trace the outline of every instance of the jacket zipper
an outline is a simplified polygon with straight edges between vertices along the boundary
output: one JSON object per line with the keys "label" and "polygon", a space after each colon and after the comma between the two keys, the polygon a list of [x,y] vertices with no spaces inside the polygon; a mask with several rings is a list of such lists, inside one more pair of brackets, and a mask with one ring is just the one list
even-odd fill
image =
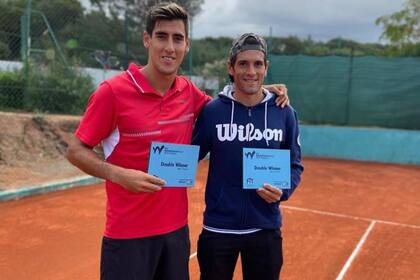
{"label": "jacket zipper", "polygon": [[[243,191],[243,196],[241,208],[242,211],[241,216],[241,224],[244,225],[245,225],[246,221],[246,210],[248,202],[248,195],[247,191]],[[252,107],[248,107],[248,117],[251,118],[252,116]],[[248,137],[247,141],[245,145],[245,147],[249,147],[249,134]]]}

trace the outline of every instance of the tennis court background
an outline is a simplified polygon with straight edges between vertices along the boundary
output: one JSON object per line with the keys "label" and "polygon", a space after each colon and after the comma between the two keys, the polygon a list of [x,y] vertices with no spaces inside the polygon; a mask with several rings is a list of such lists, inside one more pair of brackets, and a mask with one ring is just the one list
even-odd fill
{"label": "tennis court background", "polygon": [[[293,242],[286,244],[286,253],[289,257],[285,267],[287,279],[334,279],[371,221],[384,220],[400,224],[389,232],[388,224],[378,223],[373,232],[378,236],[377,245],[370,247],[360,261],[360,275],[348,279],[418,279],[419,248],[418,231],[405,225],[418,226],[419,208],[418,168],[410,165],[395,166],[368,164],[370,172],[367,176],[351,163],[342,165],[340,161],[320,161],[306,167],[304,182],[290,204],[297,209],[285,208],[284,212],[289,223],[285,224],[285,232]],[[322,157],[419,164],[411,159],[419,159],[420,99],[419,58],[337,57],[270,56],[269,82],[283,82],[287,84],[292,103],[299,113],[300,119],[308,126],[302,125],[302,138],[304,155]],[[83,278],[84,274],[96,278],[98,243],[101,234],[104,197],[100,187],[93,193],[84,193],[72,196],[71,200],[61,199],[58,193],[2,204],[0,265],[9,279],[68,279]],[[23,97],[26,84],[12,79],[5,84],[0,85],[3,110],[19,110],[25,107]],[[60,38],[64,40],[54,48],[51,40],[40,40],[33,47],[42,51],[31,53],[34,61],[45,59],[50,53],[46,50],[55,49],[55,55],[51,62],[63,62],[59,49],[69,38]],[[35,88],[37,93],[43,93],[44,111],[52,112],[54,99],[48,93],[57,92],[62,96],[62,89],[51,87],[51,82],[47,88]],[[201,219],[202,198],[193,196],[191,223],[199,223]],[[200,227],[193,225],[192,232],[193,245]],[[12,36],[17,39],[26,35],[17,30]],[[29,65],[29,72],[36,72],[39,68],[35,65]],[[36,11],[31,18],[40,21],[41,15]],[[45,30],[46,24],[39,24],[35,31]],[[347,239],[344,235],[354,231],[358,233]],[[72,203],[81,200],[82,206],[76,208]],[[71,223],[72,215],[80,219],[75,224]],[[18,15],[15,22],[14,26],[20,26]],[[345,213],[346,217],[336,217],[330,213],[341,215]],[[78,247],[77,243],[86,244],[84,248]],[[317,176],[307,176],[313,171]],[[303,223],[291,223],[300,219]],[[318,170],[330,171],[325,174]],[[351,208],[342,209],[346,204]],[[17,53],[14,59],[21,57]],[[28,135],[20,135],[27,139]]]}
{"label": "tennis court background", "polygon": [[[349,161],[304,158],[303,162],[306,168],[301,184],[289,201],[283,204],[282,209],[284,215],[283,238],[285,260],[282,272],[282,280],[321,280],[339,279],[360,280],[384,279],[389,280],[414,280],[420,278],[420,225],[419,221],[420,211],[420,167]],[[0,203],[0,269],[2,279],[77,279],[82,280],[98,279],[101,236],[104,228],[105,192],[103,184],[86,187],[76,188]],[[195,253],[198,236],[201,230],[205,179],[207,175],[207,162],[201,162],[199,168],[196,186],[189,190],[189,219],[191,242],[190,272],[192,280],[198,280],[198,266]],[[242,279],[239,265],[234,280]]]}

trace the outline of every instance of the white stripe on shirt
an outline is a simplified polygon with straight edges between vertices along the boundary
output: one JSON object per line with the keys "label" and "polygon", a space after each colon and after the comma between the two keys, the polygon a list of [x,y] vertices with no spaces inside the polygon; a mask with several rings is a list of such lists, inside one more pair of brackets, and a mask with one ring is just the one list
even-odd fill
{"label": "white stripe on shirt", "polygon": [[213,232],[227,234],[238,234],[238,235],[254,233],[261,230],[261,229],[254,228],[250,229],[241,230],[223,229],[210,227],[205,225],[203,225],[203,228],[206,230]]}

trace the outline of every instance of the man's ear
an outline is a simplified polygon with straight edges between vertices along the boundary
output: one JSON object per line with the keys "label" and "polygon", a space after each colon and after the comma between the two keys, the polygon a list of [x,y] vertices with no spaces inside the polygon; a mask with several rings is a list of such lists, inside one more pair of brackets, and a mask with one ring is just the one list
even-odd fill
{"label": "man's ear", "polygon": [[233,76],[234,69],[229,59],[226,63],[226,66],[229,74]]}
{"label": "man's ear", "polygon": [[266,67],[264,77],[266,77],[268,72],[268,68],[270,63],[267,59],[266,64],[266,65],[265,69]]}
{"label": "man's ear", "polygon": [[143,44],[146,49],[148,49],[150,46],[151,37],[146,30],[145,32],[144,30],[143,35]]}
{"label": "man's ear", "polygon": [[188,38],[186,41],[186,53],[188,53],[190,48],[189,49],[190,44],[190,40]]}

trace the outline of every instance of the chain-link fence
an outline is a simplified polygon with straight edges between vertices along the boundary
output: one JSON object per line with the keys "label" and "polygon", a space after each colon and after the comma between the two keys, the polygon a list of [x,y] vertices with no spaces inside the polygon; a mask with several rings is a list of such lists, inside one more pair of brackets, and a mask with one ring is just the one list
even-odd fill
{"label": "chain-link fence", "polygon": [[[0,110],[81,114],[89,94],[100,81],[127,67],[128,62],[146,63],[146,51],[142,46],[142,26],[134,14],[129,15],[122,9],[111,15],[102,9],[85,9],[78,0],[58,0],[54,1],[40,0],[0,0]],[[272,55],[268,78],[271,83],[283,82],[287,84],[294,105],[299,109],[302,119],[312,123],[325,123],[343,125],[357,125],[378,126],[419,129],[418,97],[419,89],[418,79],[419,63],[417,58],[392,59],[375,57],[329,56],[324,57],[296,56],[276,56]],[[196,53],[198,64],[211,57],[208,53],[212,42],[205,40],[198,44],[198,48],[190,53]],[[220,53],[225,57],[230,45],[230,39],[220,40],[224,45],[213,50],[212,56]],[[222,68],[225,72],[224,59],[204,69],[217,74]],[[191,71],[190,60],[185,59],[183,67]],[[281,49],[274,39],[272,45]],[[202,82],[200,86],[207,87]],[[399,113],[396,116],[395,107]]]}
{"label": "chain-link fence", "polygon": [[21,42],[20,25],[20,20],[19,20],[23,13],[21,9],[13,7],[5,11],[2,3],[0,7],[0,27],[1,25],[0,35],[0,109],[9,108],[21,108],[22,104],[24,85],[23,87],[24,80],[22,76],[18,74],[22,69],[22,64],[20,60],[21,56],[20,49]]}
{"label": "chain-link fence", "polygon": [[141,33],[130,25],[131,23],[124,13],[117,17],[108,16],[103,11],[93,10],[85,10],[77,0],[65,1],[30,1],[14,1],[0,0],[0,110],[15,111],[35,111],[55,113],[67,113],[78,114],[82,112],[88,96],[100,81],[116,73],[111,69],[118,70],[125,68],[129,62],[136,62],[142,64],[146,63],[146,53],[141,43]]}

